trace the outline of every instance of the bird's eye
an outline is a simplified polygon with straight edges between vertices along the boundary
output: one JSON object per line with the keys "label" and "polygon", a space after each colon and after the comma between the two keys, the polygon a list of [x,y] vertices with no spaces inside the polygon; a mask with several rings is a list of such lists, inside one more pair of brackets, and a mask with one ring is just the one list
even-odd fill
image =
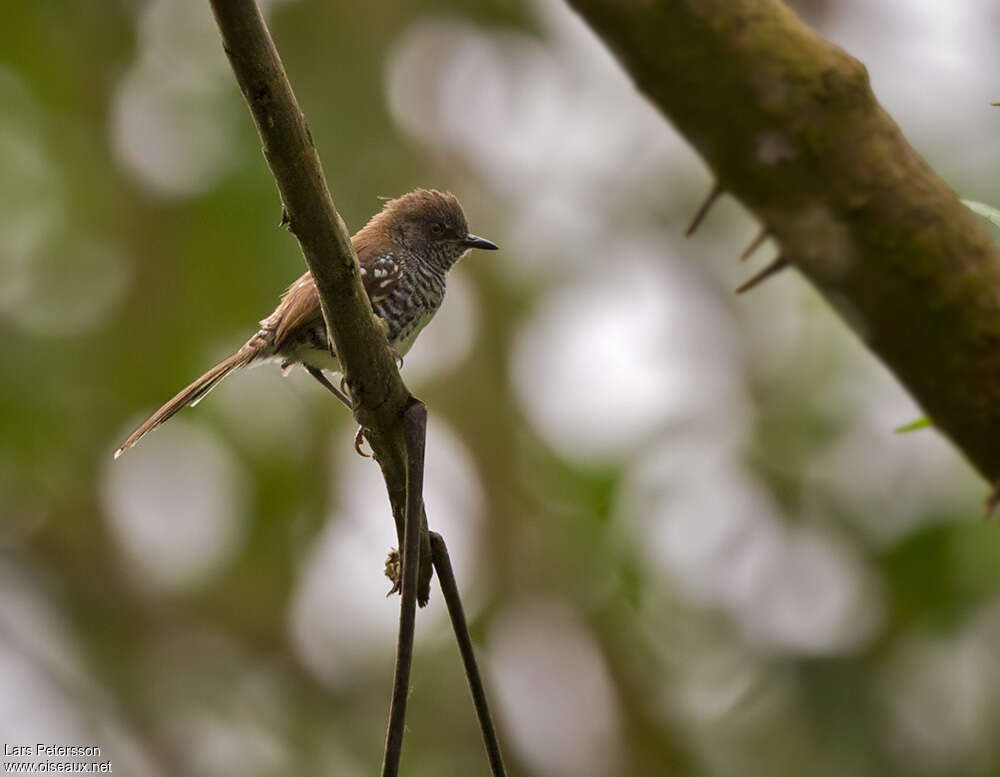
{"label": "bird's eye", "polygon": [[444,231],[444,226],[439,222],[435,222],[430,225],[430,232],[435,235],[441,235]]}

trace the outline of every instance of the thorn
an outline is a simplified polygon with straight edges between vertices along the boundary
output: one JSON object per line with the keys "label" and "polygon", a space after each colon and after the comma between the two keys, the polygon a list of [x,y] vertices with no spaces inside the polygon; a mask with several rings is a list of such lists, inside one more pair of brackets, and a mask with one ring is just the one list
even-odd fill
{"label": "thorn", "polygon": [[282,205],[282,210],[281,219],[279,223],[279,227],[282,227],[290,230],[290,226],[291,222],[287,209]]}
{"label": "thorn", "polygon": [[985,502],[983,509],[983,519],[989,519],[1000,502],[1000,482],[998,482]]}
{"label": "thorn", "polygon": [[742,294],[750,290],[791,264],[784,256],[779,256],[763,269],[735,289],[735,294]]}
{"label": "thorn", "polygon": [[766,240],[770,233],[767,227],[762,227],[757,234],[746,247],[739,257],[740,261],[746,261],[762,244]]}
{"label": "thorn", "polygon": [[124,447],[121,447],[115,451],[114,456],[114,460],[116,460],[121,456],[124,451]]}
{"label": "thorn", "polygon": [[699,207],[685,233],[685,237],[690,237],[698,227],[707,214],[711,207],[723,192],[723,188],[718,182],[714,182],[712,187],[708,195]]}

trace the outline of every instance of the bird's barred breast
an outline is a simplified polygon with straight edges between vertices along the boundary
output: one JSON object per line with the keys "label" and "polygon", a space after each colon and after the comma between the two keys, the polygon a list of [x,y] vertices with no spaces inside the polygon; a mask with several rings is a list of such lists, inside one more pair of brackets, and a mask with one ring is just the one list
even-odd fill
{"label": "bird's barred breast", "polygon": [[[300,362],[310,367],[326,371],[341,372],[342,370],[339,360],[328,347],[325,327],[316,327],[311,330],[308,336],[297,343],[288,361]],[[413,309],[409,315],[395,327],[390,326],[389,343],[395,353],[399,356],[404,356],[410,349],[423,328],[430,322],[436,312],[436,308]]]}
{"label": "bird's barred breast", "polygon": [[[393,272],[391,267],[398,267],[393,260],[374,264],[365,270],[365,275],[371,270],[376,281],[392,279],[389,284],[373,286],[372,302],[374,311],[385,323],[388,342],[397,355],[402,356],[409,351],[420,332],[431,320],[443,301],[445,286],[443,274],[428,269],[417,263],[402,266],[409,271]],[[341,371],[339,360],[329,351],[325,326],[320,324],[303,331],[292,351],[290,361],[298,361],[320,370]]]}

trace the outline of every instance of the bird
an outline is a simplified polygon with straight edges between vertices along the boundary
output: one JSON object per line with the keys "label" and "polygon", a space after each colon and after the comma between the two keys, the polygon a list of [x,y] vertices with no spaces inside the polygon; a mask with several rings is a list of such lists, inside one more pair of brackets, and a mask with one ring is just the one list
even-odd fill
{"label": "bird", "polygon": [[[445,296],[447,272],[471,249],[497,250],[497,244],[470,233],[464,211],[454,194],[431,189],[418,189],[388,201],[352,238],[363,286],[375,314],[381,319],[389,345],[400,360],[440,307]],[[344,389],[333,385],[323,372],[342,373],[341,365],[328,335],[314,279],[308,270],[284,292],[274,313],[260,321],[260,328],[234,354],[220,362],[170,399],[137,428],[114,453],[115,460],[183,408],[196,405],[228,375],[238,369],[265,362],[278,362],[285,376],[298,364],[349,408],[352,402]],[[359,430],[356,447],[363,438]]]}

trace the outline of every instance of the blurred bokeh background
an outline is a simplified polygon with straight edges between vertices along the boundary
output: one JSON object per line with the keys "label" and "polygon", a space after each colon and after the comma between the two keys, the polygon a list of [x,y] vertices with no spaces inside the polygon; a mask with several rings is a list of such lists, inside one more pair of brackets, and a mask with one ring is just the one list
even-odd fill
{"label": "blurred bokeh background", "polygon": [[[922,411],[794,271],[741,298],[731,290],[775,251],[768,244],[744,267],[735,258],[757,228],[736,203],[723,199],[692,240],[682,230],[711,183],[703,165],[638,94],[595,38],[559,0],[397,0],[377,3],[267,2],[269,20],[346,221],[355,230],[390,196],[424,185],[459,195],[475,231],[501,243],[501,253],[472,255],[455,271],[444,308],[407,358],[403,377],[431,408],[426,497],[431,524],[449,539],[512,774],[537,777],[867,775],[1000,775],[1000,526],[977,517],[987,487],[935,431],[893,434]],[[205,0],[5,3],[0,38],[0,736],[4,743],[96,744],[125,776],[373,775],[381,757],[398,605],[381,570],[395,534],[376,466],[352,453],[352,419],[306,376],[262,368],[239,374],[114,463],[110,454],[140,419],[248,336],[303,267],[230,72]],[[811,0],[797,5],[812,25],[867,63],[876,93],[931,164],[965,197],[1000,203],[999,93],[998,2]],[[408,775],[484,775],[489,773],[438,589],[421,615],[403,767]]]}

